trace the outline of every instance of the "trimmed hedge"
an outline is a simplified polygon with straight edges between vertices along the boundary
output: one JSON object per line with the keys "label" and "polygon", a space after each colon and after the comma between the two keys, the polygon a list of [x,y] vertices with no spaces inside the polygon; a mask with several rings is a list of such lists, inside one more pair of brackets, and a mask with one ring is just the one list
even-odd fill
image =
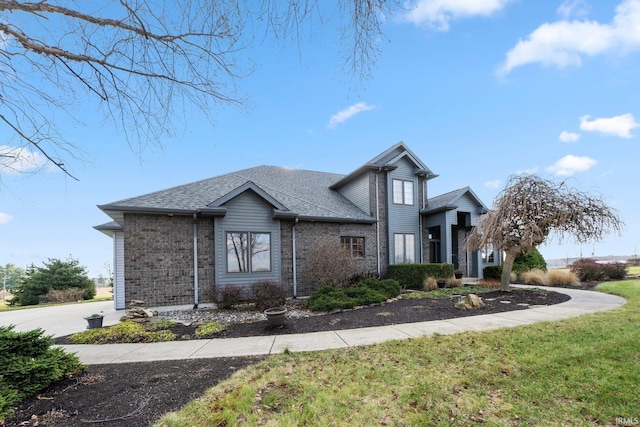
{"label": "trimmed hedge", "polygon": [[23,399],[42,390],[51,384],[73,374],[85,369],[76,356],[68,353],[61,349],[51,347],[53,342],[52,338],[44,335],[44,331],[40,329],[24,332],[15,332],[13,325],[0,327],[0,365],[2,369],[0,373],[0,425],[6,415],[10,413],[13,406]]}
{"label": "trimmed hedge", "polygon": [[388,279],[382,280],[373,278],[364,280],[353,286],[342,288],[332,285],[325,286],[314,292],[312,294],[307,301],[307,307],[311,310],[325,312],[341,309],[350,309],[359,306],[363,306],[378,303],[397,297],[400,293],[400,286],[397,281]]}
{"label": "trimmed hedge", "polygon": [[496,265],[494,266],[488,266],[484,268],[483,269],[483,278],[488,279],[495,279],[500,280],[502,276],[503,267],[500,265]]}
{"label": "trimmed hedge", "polygon": [[397,264],[389,265],[387,269],[387,278],[395,280],[399,282],[401,286],[411,289],[422,290],[425,278],[432,277],[438,279],[447,279],[454,276],[454,265],[443,263],[427,263],[425,264]]}

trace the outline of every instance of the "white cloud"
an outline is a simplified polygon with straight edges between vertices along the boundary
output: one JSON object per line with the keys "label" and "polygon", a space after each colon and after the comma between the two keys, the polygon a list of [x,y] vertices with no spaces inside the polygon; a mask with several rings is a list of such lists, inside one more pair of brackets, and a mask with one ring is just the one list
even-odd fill
{"label": "white cloud", "polygon": [[499,180],[490,180],[492,181],[487,181],[483,184],[486,188],[495,189],[499,188],[501,184],[501,181]]}
{"label": "white cloud", "polygon": [[335,128],[337,125],[346,121],[356,115],[364,111],[368,111],[376,109],[378,107],[370,105],[365,102],[359,102],[333,115],[330,119],[327,127],[331,129]]}
{"label": "white cloud", "polygon": [[617,136],[621,138],[632,138],[631,130],[639,126],[640,124],[636,122],[633,114],[628,113],[622,115],[609,118],[598,118],[590,121],[590,116],[586,115],[580,118],[580,129],[584,131],[597,132]]}
{"label": "white cloud", "polygon": [[579,139],[581,135],[579,133],[575,133],[566,131],[562,131],[558,138],[561,142],[570,143],[577,142]]}
{"label": "white cloud", "polygon": [[584,0],[565,0],[561,6],[557,10],[558,15],[560,15],[563,19],[567,20],[572,17],[582,17],[587,15],[589,7]]}
{"label": "white cloud", "polygon": [[6,224],[7,223],[13,219],[14,218],[10,215],[3,212],[0,212],[0,225]]}
{"label": "white cloud", "polygon": [[520,40],[514,48],[507,52],[505,61],[498,69],[499,74],[507,74],[517,67],[532,63],[540,63],[544,65],[554,65],[561,69],[570,65],[580,66],[584,56],[592,56],[610,53],[623,54],[633,51],[640,50],[640,0],[624,0],[616,8],[616,14],[611,23],[607,24],[602,24],[596,21],[578,20],[569,21],[563,20],[551,23],[545,23],[532,32],[526,39]]}
{"label": "white cloud", "polygon": [[33,152],[23,147],[13,147],[6,145],[0,145],[0,174],[20,173],[41,168],[46,164],[46,160],[43,156],[36,152]]}
{"label": "white cloud", "polygon": [[568,155],[558,160],[554,165],[547,168],[547,170],[557,176],[571,176],[578,172],[583,172],[588,170],[597,164],[596,160],[586,156],[580,157],[578,156]]}
{"label": "white cloud", "polygon": [[440,31],[447,31],[451,20],[464,18],[474,16],[489,16],[504,8],[511,0],[418,0],[415,2],[408,2],[405,6],[409,11],[405,16],[407,20],[417,25],[426,24],[431,26]]}

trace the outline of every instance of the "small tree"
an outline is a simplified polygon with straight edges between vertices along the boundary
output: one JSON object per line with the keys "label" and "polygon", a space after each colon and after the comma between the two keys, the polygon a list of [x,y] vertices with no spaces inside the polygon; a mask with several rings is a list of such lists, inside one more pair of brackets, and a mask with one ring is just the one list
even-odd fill
{"label": "small tree", "polygon": [[468,238],[466,244],[468,250],[478,250],[490,244],[504,251],[505,257],[501,280],[501,290],[509,291],[510,276],[515,258],[521,254],[526,254],[542,243],[551,235],[561,243],[565,235],[571,235],[578,243],[599,240],[606,234],[613,231],[620,233],[623,224],[615,210],[607,206],[601,198],[568,187],[565,182],[558,183],[543,179],[535,175],[524,174],[513,176],[509,179],[506,186],[495,200],[493,209],[481,219]]}
{"label": "small tree", "polygon": [[321,286],[332,284],[341,285],[345,285],[348,281],[357,271],[357,266],[355,261],[339,242],[325,242],[317,245],[311,249],[307,257],[305,270],[308,277]]}
{"label": "small tree", "polygon": [[88,277],[85,267],[81,266],[78,260],[69,258],[67,261],[56,259],[50,259],[44,263],[44,267],[40,267],[30,266],[25,276],[18,284],[14,291],[14,296],[10,303],[12,305],[34,305],[39,304],[40,297],[47,294],[51,290],[82,289],[82,298],[86,300],[94,297],[96,293],[95,283]]}

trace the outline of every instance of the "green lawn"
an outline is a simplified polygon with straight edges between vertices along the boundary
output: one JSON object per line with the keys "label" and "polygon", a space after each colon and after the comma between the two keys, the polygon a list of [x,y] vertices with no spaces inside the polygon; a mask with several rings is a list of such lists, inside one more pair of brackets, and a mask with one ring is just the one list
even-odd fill
{"label": "green lawn", "polygon": [[620,309],[561,321],[481,333],[468,333],[391,342],[374,346],[309,353],[287,353],[270,357],[265,361],[239,372],[178,412],[166,415],[157,426],[232,425],[297,426],[302,425],[461,425],[586,426],[616,423],[616,418],[640,419],[640,395],[637,391],[640,373],[640,280],[602,284],[599,290],[623,295],[629,302]]}
{"label": "green lawn", "polygon": [[17,306],[13,307],[8,305],[5,301],[0,301],[0,311],[20,310],[53,306],[61,305],[74,304],[79,304],[92,302],[105,301],[113,300],[113,296],[97,296],[92,299],[84,301],[64,303],[48,304],[44,304],[25,306]]}

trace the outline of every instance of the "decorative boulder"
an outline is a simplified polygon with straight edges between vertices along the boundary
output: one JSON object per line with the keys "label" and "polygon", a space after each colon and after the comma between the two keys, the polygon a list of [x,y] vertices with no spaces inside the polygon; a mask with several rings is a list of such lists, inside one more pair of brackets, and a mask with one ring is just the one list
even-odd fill
{"label": "decorative boulder", "polygon": [[481,298],[475,294],[469,294],[462,298],[457,302],[455,304],[455,308],[459,309],[464,310],[478,309],[484,307],[485,305]]}

